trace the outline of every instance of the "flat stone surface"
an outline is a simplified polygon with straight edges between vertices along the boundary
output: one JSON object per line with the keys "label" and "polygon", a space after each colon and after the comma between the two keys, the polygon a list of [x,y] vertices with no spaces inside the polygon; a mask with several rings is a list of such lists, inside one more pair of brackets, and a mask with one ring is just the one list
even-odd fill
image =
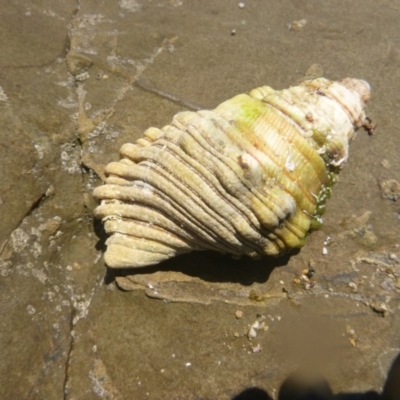
{"label": "flat stone surface", "polygon": [[[298,364],[318,366],[325,374],[335,393],[360,393],[381,388],[391,362],[399,351],[400,311],[400,218],[398,202],[382,196],[381,182],[400,179],[398,116],[400,69],[399,4],[386,1],[293,1],[235,2],[173,0],[65,1],[61,2],[20,0],[0,5],[0,311],[0,397],[36,399],[230,399],[248,386],[259,386],[276,398],[281,383]],[[92,221],[95,203],[90,194],[103,178],[104,164],[117,159],[120,145],[138,139],[147,127],[168,125],[175,113],[184,109],[212,108],[232,96],[266,84],[278,89],[297,84],[304,76],[321,73],[328,78],[339,79],[348,76],[367,80],[372,85],[372,99],[368,114],[378,125],[374,137],[360,132],[351,147],[351,155],[329,200],[322,229],[311,234],[305,247],[297,254],[279,259],[239,260],[209,252],[184,255],[155,267],[131,271],[107,271],[102,259],[105,236],[99,221]],[[316,271],[311,278],[304,277],[310,266]]]}

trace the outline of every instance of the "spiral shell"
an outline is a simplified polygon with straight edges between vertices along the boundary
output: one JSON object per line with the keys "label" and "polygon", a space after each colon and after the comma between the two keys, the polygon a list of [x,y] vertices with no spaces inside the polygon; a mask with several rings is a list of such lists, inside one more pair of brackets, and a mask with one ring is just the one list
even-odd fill
{"label": "spiral shell", "polygon": [[279,92],[265,86],[235,97],[221,104],[214,111],[182,112],[175,115],[171,124],[161,129],[149,128],[135,144],[122,145],[120,161],[108,164],[106,168],[106,184],[95,189],[94,196],[102,202],[95,210],[95,216],[103,220],[108,237],[105,260],[109,267],[120,268],[153,265],[179,254],[195,250],[210,249],[238,256],[245,254],[255,259],[263,255],[278,255],[304,245],[306,236],[312,226],[319,222],[332,185],[343,163],[347,160],[349,143],[360,126],[368,127],[369,121],[364,112],[364,106],[369,101],[370,89],[367,82],[348,78],[338,82],[317,78]]}

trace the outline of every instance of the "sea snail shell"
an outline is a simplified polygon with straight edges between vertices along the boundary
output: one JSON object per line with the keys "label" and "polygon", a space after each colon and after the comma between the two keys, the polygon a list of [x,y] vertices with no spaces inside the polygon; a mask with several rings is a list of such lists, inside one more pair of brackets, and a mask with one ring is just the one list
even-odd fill
{"label": "sea snail shell", "polygon": [[244,254],[256,259],[263,255],[278,255],[304,245],[307,233],[314,224],[319,221],[332,185],[343,163],[347,160],[349,143],[358,128],[372,129],[363,109],[370,96],[370,88],[367,82],[349,78],[336,82],[318,78],[281,91],[264,86],[226,101],[212,111],[182,112],[175,115],[171,124],[161,129],[149,128],[135,144],[122,145],[120,161],[108,164],[106,168],[106,184],[95,189],[94,196],[102,202],[95,210],[95,216],[103,220],[108,237],[105,260],[109,267],[120,268],[153,265],[179,254],[196,250],[210,249],[239,256]]}

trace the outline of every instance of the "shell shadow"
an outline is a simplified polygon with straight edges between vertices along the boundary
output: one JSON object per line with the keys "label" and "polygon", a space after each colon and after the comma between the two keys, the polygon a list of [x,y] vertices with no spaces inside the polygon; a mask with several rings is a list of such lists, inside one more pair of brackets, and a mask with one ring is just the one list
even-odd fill
{"label": "shell shadow", "polygon": [[277,258],[273,257],[265,257],[258,260],[253,260],[247,257],[243,257],[239,259],[233,259],[230,255],[226,255],[211,251],[200,251],[181,255],[153,266],[140,268],[129,268],[119,270],[108,268],[106,278],[106,282],[111,282],[117,277],[124,277],[129,275],[142,274],[150,274],[159,271],[169,271],[180,272],[192,277],[195,277],[211,283],[238,283],[245,286],[249,286],[255,283],[265,283],[274,269],[286,265],[294,252]]}

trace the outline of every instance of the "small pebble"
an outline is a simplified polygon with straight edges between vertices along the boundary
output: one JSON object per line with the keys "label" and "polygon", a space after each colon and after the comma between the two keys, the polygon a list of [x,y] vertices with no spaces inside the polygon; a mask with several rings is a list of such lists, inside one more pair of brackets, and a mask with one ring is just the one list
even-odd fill
{"label": "small pebble", "polygon": [[292,22],[287,24],[288,30],[298,31],[302,29],[303,29],[307,22],[307,20],[306,19],[302,19],[300,20],[292,21]]}
{"label": "small pebble", "polygon": [[256,346],[252,347],[252,351],[253,353],[257,353],[261,351],[261,347],[258,343]]}
{"label": "small pebble", "polygon": [[305,282],[309,282],[309,278],[304,274],[302,274],[300,279]]}
{"label": "small pebble", "polygon": [[257,332],[255,328],[253,326],[251,327],[250,328],[248,334],[248,338],[251,339],[256,337],[257,336]]}
{"label": "small pebble", "polygon": [[243,314],[243,311],[239,310],[238,309],[235,313],[235,317],[238,319],[242,318]]}
{"label": "small pebble", "polygon": [[107,285],[107,290],[110,291],[114,291],[116,288],[114,283],[112,281],[111,283]]}
{"label": "small pebble", "polygon": [[238,2],[238,7],[242,9],[245,7],[245,3],[244,2],[240,2],[239,4]]}
{"label": "small pebble", "polygon": [[256,320],[250,327],[247,335],[249,340],[250,340],[256,337],[257,336],[257,332],[258,330],[262,330],[266,331],[270,328],[264,323],[266,322],[260,322],[260,320]]}
{"label": "small pebble", "polygon": [[26,308],[28,313],[32,315],[35,314],[36,310],[35,309],[32,305],[28,305]]}
{"label": "small pebble", "polygon": [[354,290],[357,290],[357,284],[353,282],[351,282],[347,285]]}
{"label": "small pebble", "polygon": [[370,304],[370,306],[373,310],[374,311],[384,317],[387,315],[388,311],[388,309],[385,303],[373,302],[375,303]]}

